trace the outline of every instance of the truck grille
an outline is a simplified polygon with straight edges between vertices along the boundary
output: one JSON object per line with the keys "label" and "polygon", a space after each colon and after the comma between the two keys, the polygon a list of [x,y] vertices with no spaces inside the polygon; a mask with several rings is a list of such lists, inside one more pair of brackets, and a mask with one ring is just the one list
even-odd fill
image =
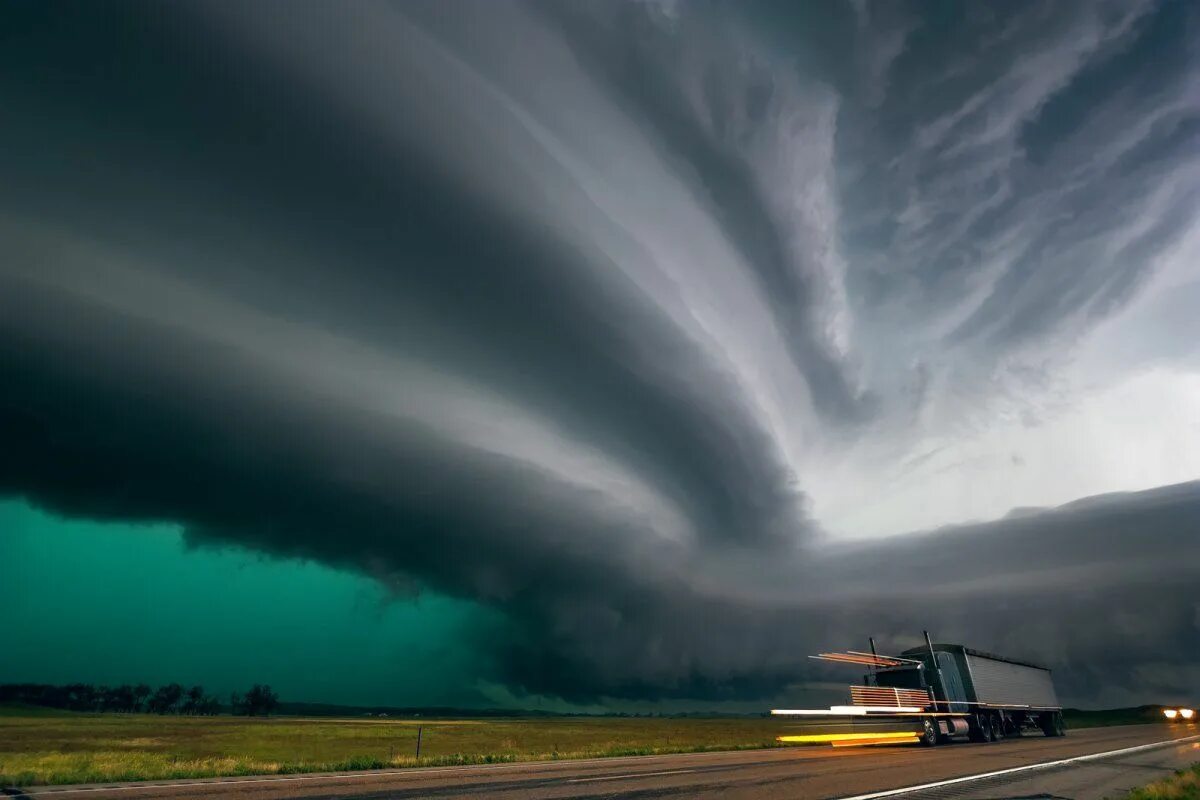
{"label": "truck grille", "polygon": [[930,696],[927,690],[852,685],[850,688],[852,704],[856,706],[895,707],[914,707],[923,708],[930,704]]}

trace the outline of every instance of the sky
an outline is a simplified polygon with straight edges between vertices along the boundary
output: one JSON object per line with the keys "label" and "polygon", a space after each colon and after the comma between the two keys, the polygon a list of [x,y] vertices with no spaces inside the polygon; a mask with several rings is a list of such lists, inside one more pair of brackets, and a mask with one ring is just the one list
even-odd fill
{"label": "sky", "polygon": [[857,678],[816,667],[807,654],[876,637],[886,649],[915,644],[921,633],[1048,664],[1066,701],[1091,706],[1182,700],[1200,681],[1200,13],[1192,3],[467,2],[43,4],[4,0],[0,13],[0,505],[0,638],[22,656],[0,660],[0,680],[180,680],[226,689],[266,680],[297,701],[469,706],[741,708],[819,697]]}

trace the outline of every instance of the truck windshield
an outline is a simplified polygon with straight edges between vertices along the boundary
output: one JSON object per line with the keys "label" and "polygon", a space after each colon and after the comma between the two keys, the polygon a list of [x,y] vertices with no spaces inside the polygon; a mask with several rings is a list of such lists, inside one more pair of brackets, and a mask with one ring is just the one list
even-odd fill
{"label": "truck windshield", "polygon": [[875,672],[875,680],[877,686],[893,688],[920,689],[925,688],[922,681],[921,671],[915,667],[885,671]]}

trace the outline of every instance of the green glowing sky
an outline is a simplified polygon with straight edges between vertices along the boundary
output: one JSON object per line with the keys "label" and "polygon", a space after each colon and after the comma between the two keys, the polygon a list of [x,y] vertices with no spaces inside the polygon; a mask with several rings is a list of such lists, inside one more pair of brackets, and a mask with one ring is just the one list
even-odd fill
{"label": "green glowing sky", "polygon": [[0,595],[0,681],[201,683],[222,695],[255,682],[270,682],[286,699],[359,704],[490,705],[480,690],[481,657],[469,648],[465,627],[485,621],[484,612],[467,603],[436,595],[395,599],[372,580],[310,563],[269,559],[241,550],[188,549],[179,526],[100,523],[59,518],[14,500],[0,502],[0,562],[3,566],[4,590]]}

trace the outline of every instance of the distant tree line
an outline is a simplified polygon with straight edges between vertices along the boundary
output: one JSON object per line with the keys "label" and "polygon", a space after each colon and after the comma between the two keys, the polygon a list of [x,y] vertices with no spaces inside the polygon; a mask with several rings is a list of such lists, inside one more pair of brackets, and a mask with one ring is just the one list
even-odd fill
{"label": "distant tree line", "polygon": [[[20,684],[0,684],[0,703],[17,703],[76,711],[172,714],[203,716],[216,715],[222,711],[221,702],[198,685],[187,689],[175,682],[153,689],[145,684],[109,687],[80,683],[57,685],[24,683]],[[267,685],[256,685],[244,694],[231,694],[231,713],[249,715],[268,715],[279,707],[278,697]]]}
{"label": "distant tree line", "polygon": [[268,715],[278,708],[279,702],[277,694],[273,692],[269,686],[256,684],[244,694],[232,693],[230,705],[234,715],[263,716]]}

